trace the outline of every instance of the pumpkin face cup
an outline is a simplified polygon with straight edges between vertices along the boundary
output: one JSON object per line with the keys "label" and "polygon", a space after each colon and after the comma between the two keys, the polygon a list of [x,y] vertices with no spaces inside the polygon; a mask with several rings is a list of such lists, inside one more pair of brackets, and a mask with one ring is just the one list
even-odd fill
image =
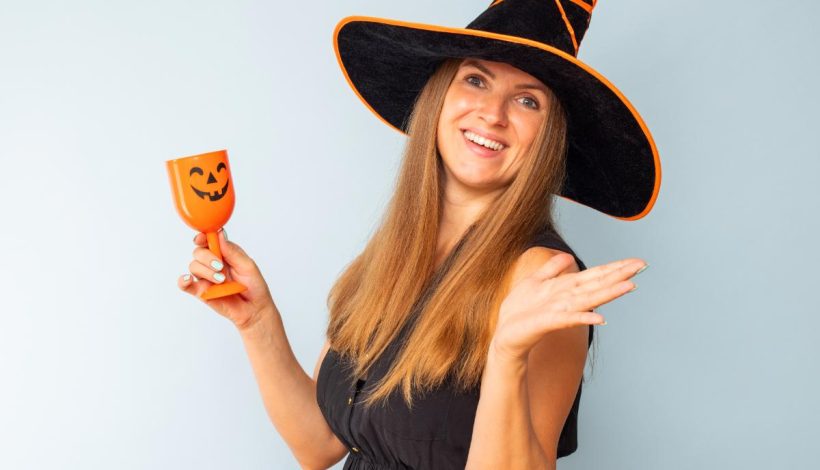
{"label": "pumpkin face cup", "polygon": [[[222,262],[222,258],[217,235],[218,230],[226,224],[234,210],[235,198],[226,149],[165,161],[176,209],[184,222],[192,228],[206,234],[209,250]],[[243,284],[233,281],[227,281],[209,287],[200,297],[206,300],[239,293],[247,289]]]}
{"label": "pumpkin face cup", "polygon": [[174,198],[175,205],[180,216],[188,226],[203,233],[216,232],[228,222],[234,208],[235,200],[226,151],[223,150],[166,161]]}

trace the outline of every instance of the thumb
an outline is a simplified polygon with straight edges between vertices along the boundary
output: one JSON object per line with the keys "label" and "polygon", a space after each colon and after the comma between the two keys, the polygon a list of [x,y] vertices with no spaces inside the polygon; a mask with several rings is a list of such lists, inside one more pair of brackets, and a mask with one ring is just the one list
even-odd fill
{"label": "thumb", "polygon": [[238,244],[228,241],[224,229],[218,232],[218,237],[223,260],[235,270],[237,274],[243,275],[247,275],[251,274],[255,271],[256,267],[255,263]]}
{"label": "thumb", "polygon": [[535,271],[534,271],[532,275],[535,279],[543,281],[556,277],[574,261],[574,257],[567,253],[561,253],[551,257],[540,267]]}

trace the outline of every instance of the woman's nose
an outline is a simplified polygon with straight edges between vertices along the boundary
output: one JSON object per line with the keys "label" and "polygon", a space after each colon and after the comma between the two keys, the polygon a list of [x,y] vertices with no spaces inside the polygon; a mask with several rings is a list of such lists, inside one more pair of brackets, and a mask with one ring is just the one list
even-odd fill
{"label": "woman's nose", "polygon": [[479,111],[479,117],[490,125],[495,125],[506,126],[507,118],[506,99],[500,96],[488,95],[482,100]]}

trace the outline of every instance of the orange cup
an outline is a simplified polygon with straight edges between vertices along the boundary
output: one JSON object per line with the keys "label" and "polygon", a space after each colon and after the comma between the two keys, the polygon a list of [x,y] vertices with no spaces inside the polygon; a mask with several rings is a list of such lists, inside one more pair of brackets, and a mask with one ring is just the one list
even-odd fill
{"label": "orange cup", "polygon": [[[226,149],[165,161],[172,191],[175,206],[179,215],[188,226],[206,234],[209,250],[222,262],[217,233],[231,217],[235,203],[235,197],[228,158]],[[245,291],[247,287],[237,281],[226,281],[219,284],[213,284],[199,296],[204,300],[222,297]]]}

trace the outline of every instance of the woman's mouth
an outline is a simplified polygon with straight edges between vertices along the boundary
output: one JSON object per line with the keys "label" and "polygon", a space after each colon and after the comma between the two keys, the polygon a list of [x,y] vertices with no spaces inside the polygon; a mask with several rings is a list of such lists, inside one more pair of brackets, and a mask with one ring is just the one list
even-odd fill
{"label": "woman's mouth", "polygon": [[469,130],[463,130],[462,133],[465,139],[468,148],[469,148],[475,153],[482,157],[493,157],[497,155],[507,147],[500,142],[487,138]]}

